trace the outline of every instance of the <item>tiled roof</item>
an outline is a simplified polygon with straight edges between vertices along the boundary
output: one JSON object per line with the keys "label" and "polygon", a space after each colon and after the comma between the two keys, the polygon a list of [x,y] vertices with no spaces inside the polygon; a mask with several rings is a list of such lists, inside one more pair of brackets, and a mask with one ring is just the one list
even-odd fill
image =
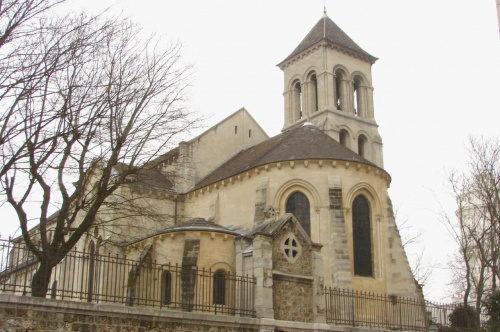
{"label": "tiled roof", "polygon": [[173,183],[167,177],[162,174],[158,168],[154,167],[155,168],[144,168],[140,170],[138,174],[137,179],[133,184],[133,185],[138,187],[145,188],[165,190],[172,189]]}
{"label": "tiled roof", "polygon": [[288,130],[281,134],[267,140],[250,148],[243,150],[197,183],[195,190],[205,186],[238,174],[255,167],[278,162],[298,160],[341,160],[358,162],[370,165],[377,166],[369,161],[345,147],[313,125],[305,125]]}
{"label": "tiled roof", "polygon": [[[160,170],[156,167],[149,164],[139,169],[134,180],[130,182],[133,186],[146,189],[159,190],[168,190],[172,189],[173,185],[172,181],[162,174]],[[118,173],[122,172],[124,168],[128,167],[128,165],[121,163],[117,163],[114,168]]]}
{"label": "tiled roof", "polygon": [[295,49],[282,63],[288,60],[317,43],[323,40],[339,45],[367,57],[372,63],[378,59],[365,51],[359,46],[341,29],[327,16],[323,16]]}

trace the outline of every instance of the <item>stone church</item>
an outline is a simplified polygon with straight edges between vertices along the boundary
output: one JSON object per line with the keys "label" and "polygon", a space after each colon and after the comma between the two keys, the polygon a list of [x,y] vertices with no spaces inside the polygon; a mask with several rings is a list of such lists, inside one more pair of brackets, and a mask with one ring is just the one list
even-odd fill
{"label": "stone church", "polygon": [[[281,134],[270,138],[246,109],[242,108],[193,139],[180,143],[178,147],[157,158],[118,191],[115,200],[133,198],[150,205],[165,218],[163,224],[155,223],[146,216],[115,218],[110,213],[99,218],[114,220],[92,230],[81,241],[79,249],[126,254],[128,258],[138,260],[153,259],[158,266],[163,266],[161,300],[167,306],[178,296],[171,293],[173,278],[167,266],[203,268],[222,280],[227,274],[255,276],[254,305],[256,318],[313,323],[325,323],[325,300],[322,291],[326,286],[419,299],[423,296],[412,275],[396,224],[388,191],[392,177],[384,170],[382,141],[375,118],[371,67],[378,59],[361,48],[325,14],[298,45],[278,66],[284,73],[284,125]],[[225,292],[220,299],[214,293],[212,303],[224,304]],[[183,286],[183,297],[195,296],[187,294],[189,281]]]}

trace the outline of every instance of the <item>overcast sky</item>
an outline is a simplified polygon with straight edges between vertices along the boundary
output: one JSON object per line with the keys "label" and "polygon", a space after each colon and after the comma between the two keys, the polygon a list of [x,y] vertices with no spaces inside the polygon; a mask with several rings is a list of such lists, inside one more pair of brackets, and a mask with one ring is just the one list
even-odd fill
{"label": "overcast sky", "polygon": [[[500,136],[500,42],[495,0],[326,0],[328,16],[335,22],[362,48],[380,59],[372,66],[374,92],[375,116],[384,145],[385,168],[392,176],[390,195],[401,220],[407,219],[410,224],[423,231],[422,243],[407,249],[409,258],[424,248],[429,261],[434,261],[444,267],[453,246],[444,226],[439,220],[441,205],[452,215],[454,207],[445,185],[446,173],[453,168],[462,168],[466,161],[465,147],[469,135]],[[148,31],[182,43],[185,61],[194,64],[194,78],[190,102],[192,109],[211,116],[208,125],[213,125],[242,107],[246,108],[270,136],[278,135],[283,125],[283,74],[276,65],[289,55],[323,15],[323,0],[255,0],[247,1],[141,0],[70,0],[63,9],[77,12],[84,8],[96,12],[112,5],[111,12],[130,17]],[[452,292],[445,286],[448,277],[445,269],[436,268],[432,279],[424,288],[427,299],[448,301]],[[1,234],[6,235],[7,227],[2,224]]]}

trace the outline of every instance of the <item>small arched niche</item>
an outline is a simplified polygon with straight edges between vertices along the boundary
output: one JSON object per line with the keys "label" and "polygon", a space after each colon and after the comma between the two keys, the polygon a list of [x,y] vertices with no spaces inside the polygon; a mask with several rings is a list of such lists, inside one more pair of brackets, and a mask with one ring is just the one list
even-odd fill
{"label": "small arched niche", "polygon": [[345,129],[341,129],[339,133],[339,140],[340,144],[348,148],[350,148],[350,136],[349,132]]}
{"label": "small arched niche", "polygon": [[358,154],[363,157],[366,158],[367,158],[368,150],[368,140],[365,135],[361,134],[358,137]]}

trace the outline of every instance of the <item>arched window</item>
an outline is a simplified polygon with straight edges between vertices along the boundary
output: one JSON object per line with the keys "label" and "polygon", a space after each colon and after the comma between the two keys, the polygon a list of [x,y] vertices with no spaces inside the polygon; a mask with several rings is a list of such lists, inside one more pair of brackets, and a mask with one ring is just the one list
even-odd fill
{"label": "arched window", "polygon": [[310,206],[309,201],[303,193],[299,192],[294,192],[288,199],[286,203],[286,212],[294,214],[294,215],[300,223],[305,232],[310,236],[311,234],[310,211]]}
{"label": "arched window", "polygon": [[163,304],[166,305],[170,305],[172,300],[172,275],[170,271],[168,271],[163,274]]}
{"label": "arched window", "polygon": [[310,111],[314,112],[318,110],[318,98],[317,79],[316,74],[312,74],[310,78],[311,84],[310,93],[311,91],[311,109]]}
{"label": "arched window", "polygon": [[224,270],[219,270],[214,273],[213,278],[213,303],[217,305],[225,305],[226,291],[226,274]]}
{"label": "arched window", "polygon": [[342,71],[338,69],[335,73],[335,103],[338,110],[345,110],[345,101],[343,85],[344,76]]}
{"label": "arched window", "polygon": [[352,206],[353,239],[354,275],[370,277],[373,276],[372,249],[371,240],[371,230],[370,209],[368,201],[363,195],[359,195],[354,200]]}
{"label": "arched window", "polygon": [[293,120],[295,121],[301,119],[303,115],[302,106],[302,92],[301,85],[300,81],[296,80],[293,84],[292,91],[292,104]]}
{"label": "arched window", "polygon": [[358,154],[363,157],[366,157],[366,144],[367,140],[365,136],[363,135],[359,135],[358,140]]}
{"label": "arched window", "polygon": [[362,97],[360,89],[361,82],[359,77],[355,77],[354,82],[354,94],[353,98],[354,106],[354,112],[356,116],[362,116]]}

